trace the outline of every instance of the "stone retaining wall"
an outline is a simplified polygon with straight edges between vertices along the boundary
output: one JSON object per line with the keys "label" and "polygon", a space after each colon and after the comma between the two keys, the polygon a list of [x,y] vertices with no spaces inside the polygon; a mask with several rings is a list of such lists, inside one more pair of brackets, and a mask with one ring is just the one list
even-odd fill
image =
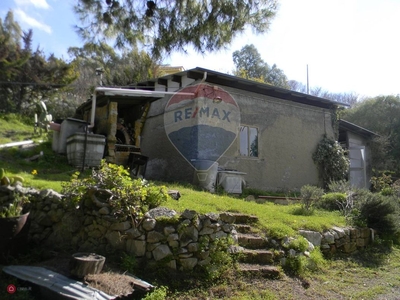
{"label": "stone retaining wall", "polygon": [[[101,254],[105,254],[120,250],[133,255],[138,258],[145,258],[149,261],[158,261],[163,260],[170,268],[185,270],[192,269],[197,265],[204,265],[210,262],[210,249],[216,239],[226,238],[230,237],[237,242],[237,233],[232,223],[236,219],[228,214],[213,214],[199,215],[194,211],[186,210],[179,217],[175,211],[160,207],[149,211],[140,223],[133,226],[132,220],[119,221],[113,218],[105,207],[99,208],[89,201],[77,209],[66,205],[62,195],[52,190],[37,191],[19,186],[15,187],[8,186],[1,189],[0,193],[9,194],[15,191],[24,194],[29,194],[31,199],[29,206],[30,216],[30,224],[29,237],[32,242],[43,245],[55,250],[60,249],[82,252],[95,252]],[[164,217],[157,221],[156,217]]]}
{"label": "stone retaining wall", "polygon": [[370,244],[374,239],[375,232],[371,229],[367,228],[355,228],[351,227],[347,228],[332,227],[331,229],[327,230],[322,233],[313,231],[301,230],[300,229],[299,233],[315,246],[319,246],[323,253],[331,255],[337,253],[335,252],[351,253],[357,250],[364,248]]}
{"label": "stone retaining wall", "polygon": [[[237,234],[234,223],[236,217],[228,213],[199,215],[194,211],[187,210],[178,216],[175,211],[161,207],[151,210],[139,224],[133,225],[132,220],[119,221],[110,215],[107,207],[99,208],[90,201],[86,201],[79,209],[68,206],[61,194],[49,189],[39,191],[17,185],[16,187],[8,186],[0,186],[0,198],[11,196],[14,192],[29,195],[32,200],[28,208],[30,212],[30,226],[29,237],[32,242],[43,245],[55,250],[65,249],[78,252],[95,252],[101,254],[106,254],[118,250],[124,251],[133,255],[138,258],[144,258],[150,261],[163,261],[171,268],[183,270],[193,269],[197,265],[202,265],[210,263],[210,250],[215,239],[231,237],[237,243]],[[338,251],[349,253],[365,247],[373,240],[374,231],[367,228],[344,228],[334,227],[322,233],[300,229],[299,233],[309,241],[310,246],[308,250],[312,251],[314,247],[320,247],[325,254],[333,254]],[[291,255],[290,250],[286,255]]]}

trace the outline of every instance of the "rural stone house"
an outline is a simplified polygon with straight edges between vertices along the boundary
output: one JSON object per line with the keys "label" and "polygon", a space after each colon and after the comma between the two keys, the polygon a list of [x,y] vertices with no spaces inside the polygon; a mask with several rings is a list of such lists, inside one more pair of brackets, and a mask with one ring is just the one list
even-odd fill
{"label": "rural stone house", "polygon": [[76,117],[90,122],[93,132],[106,137],[105,157],[111,162],[129,165],[136,175],[145,173],[146,179],[198,183],[211,190],[216,181],[233,192],[240,192],[242,180],[250,187],[265,190],[298,190],[305,184],[321,185],[317,167],[313,162],[312,155],[324,135],[339,140],[350,152],[353,168],[349,178],[359,186],[368,186],[368,164],[369,158],[368,139],[374,134],[349,122],[336,120],[336,109],[346,104],[288,90],[201,68],[195,68],[140,83],[131,89],[97,88],[93,98],[78,108]]}

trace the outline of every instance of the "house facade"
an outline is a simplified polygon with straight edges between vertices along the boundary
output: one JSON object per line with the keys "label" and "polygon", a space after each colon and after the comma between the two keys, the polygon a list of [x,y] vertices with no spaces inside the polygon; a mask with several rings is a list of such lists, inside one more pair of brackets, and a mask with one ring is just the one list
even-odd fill
{"label": "house facade", "polygon": [[312,156],[324,135],[337,140],[339,123],[336,119],[336,109],[346,104],[288,90],[201,68],[195,68],[140,83],[130,92],[107,92],[100,89],[97,98],[97,103],[85,103],[77,111],[80,118],[87,120],[90,114],[95,116],[92,123],[94,133],[106,135],[107,139],[105,155],[108,161],[129,165],[131,156],[140,155],[146,158],[145,178],[152,180],[157,180],[196,183],[200,176],[216,170],[220,172],[235,172],[243,177],[248,187],[272,191],[297,191],[304,185],[309,184],[322,186],[317,167],[313,161]]}
{"label": "house facade", "polygon": [[145,176],[150,179],[192,182],[196,180],[196,172],[200,169],[211,168],[212,163],[216,162],[221,170],[233,170],[243,173],[247,186],[265,190],[298,190],[305,184],[321,185],[318,170],[312,159],[312,155],[324,134],[333,139],[337,138],[335,130],[335,109],[342,104],[327,100],[208,70],[197,68],[166,77],[161,81],[154,81],[154,90],[179,91],[174,95],[167,96],[152,103],[145,124],[141,141],[141,149],[143,154],[149,157]]}

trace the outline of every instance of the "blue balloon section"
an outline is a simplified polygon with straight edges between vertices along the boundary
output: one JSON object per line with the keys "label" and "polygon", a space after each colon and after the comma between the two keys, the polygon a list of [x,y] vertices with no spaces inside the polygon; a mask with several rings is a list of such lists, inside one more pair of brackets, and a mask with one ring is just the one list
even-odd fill
{"label": "blue balloon section", "polygon": [[239,108],[234,98],[226,91],[218,87],[212,86],[205,84],[201,84],[184,88],[171,97],[166,106],[164,116],[164,125],[166,133],[170,141],[178,151],[185,159],[189,163],[197,170],[207,170],[226,152],[236,139],[240,123],[240,113]]}
{"label": "blue balloon section", "polygon": [[[221,154],[225,152],[227,148],[231,145],[232,141],[236,138],[236,134],[228,131],[224,129],[207,125],[197,125],[183,128],[169,134],[169,138],[171,141],[180,152],[182,156],[186,158],[196,169],[206,167],[207,170],[212,165],[202,166],[197,166],[192,162],[195,160],[205,160],[215,162],[220,158]],[[196,141],[202,141],[199,143]]]}

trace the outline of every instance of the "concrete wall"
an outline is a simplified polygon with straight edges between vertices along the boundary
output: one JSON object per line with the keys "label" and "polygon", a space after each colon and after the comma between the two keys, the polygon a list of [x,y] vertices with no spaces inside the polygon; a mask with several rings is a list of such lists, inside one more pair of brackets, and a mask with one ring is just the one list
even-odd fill
{"label": "concrete wall", "polygon": [[[237,170],[248,174],[244,178],[250,187],[267,190],[298,190],[305,184],[320,184],[317,168],[312,159],[312,154],[325,133],[329,137],[334,138],[331,115],[329,110],[270,97],[227,87],[223,87],[239,104],[241,124],[259,128],[259,158],[240,156],[238,137],[218,161],[221,167]],[[144,127],[142,142],[142,154],[150,157],[146,174],[147,179],[154,179],[192,182],[194,169],[180,154],[170,142],[165,132],[163,113],[169,97],[152,103],[146,123]]]}

